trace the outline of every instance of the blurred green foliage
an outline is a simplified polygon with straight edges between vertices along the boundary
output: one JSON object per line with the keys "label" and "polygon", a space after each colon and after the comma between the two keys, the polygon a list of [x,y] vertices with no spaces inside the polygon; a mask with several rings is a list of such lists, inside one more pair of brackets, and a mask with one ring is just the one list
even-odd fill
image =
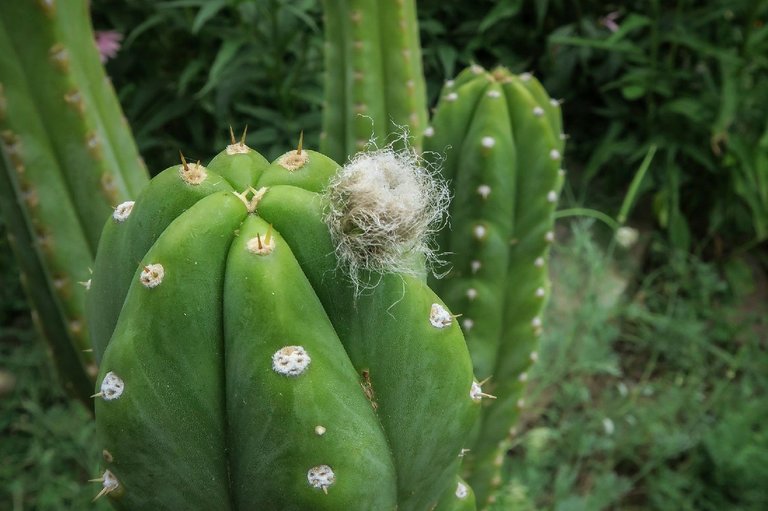
{"label": "blurred green foliage", "polygon": [[568,241],[556,247],[553,263],[556,288],[548,314],[539,360],[531,372],[527,411],[519,424],[507,469],[509,483],[496,509],[579,511],[610,509],[637,510],[767,510],[768,504],[768,412],[768,354],[765,343],[768,326],[768,307],[764,293],[736,303],[715,267],[694,257],[681,255],[659,270],[637,277],[634,256],[602,250],[587,222],[572,223]]}
{"label": "blurred green foliage", "polygon": [[322,73],[322,35],[319,3],[314,0],[125,0],[121,2],[94,0],[92,6],[95,28],[105,30],[116,30],[124,35],[123,46],[117,57],[106,64],[140,148],[152,174],[177,162],[179,149],[189,158],[207,161],[229,142],[229,125],[239,134],[248,124],[247,143],[257,148],[269,158],[275,158],[297,143],[300,131],[304,129],[307,146],[316,147],[319,135]]}
{"label": "blurred green foliage", "polygon": [[[473,61],[490,68],[501,63],[514,71],[532,71],[540,77],[553,96],[565,99],[565,125],[570,136],[567,159],[574,202],[615,208],[647,148],[655,144],[660,151],[642,190],[645,217],[654,220],[666,233],[671,246],[713,257],[728,256],[739,244],[756,244],[768,238],[768,144],[758,142],[766,131],[764,113],[768,108],[768,0],[697,0],[605,2],[594,0],[480,0],[461,2],[421,0],[419,7],[426,75],[433,104],[443,81]],[[302,129],[309,147],[316,147],[320,126],[322,70],[322,19],[318,0],[125,0],[119,3],[93,0],[96,28],[117,30],[125,35],[123,50],[108,65],[145,158],[155,173],[175,161],[179,148],[194,158],[207,159],[225,145],[229,124],[240,130],[249,123],[248,142],[272,158],[293,145]]]}

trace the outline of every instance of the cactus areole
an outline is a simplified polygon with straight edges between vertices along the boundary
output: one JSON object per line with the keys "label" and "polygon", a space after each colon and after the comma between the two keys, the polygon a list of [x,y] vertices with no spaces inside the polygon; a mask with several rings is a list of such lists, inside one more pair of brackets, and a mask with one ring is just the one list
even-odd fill
{"label": "cactus areole", "polygon": [[[287,153],[272,164],[243,144],[234,142],[206,166],[185,161],[158,174],[132,204],[120,207],[104,227],[89,293],[88,317],[100,369],[95,396],[98,439],[105,456],[99,491],[119,509],[132,510],[401,510],[464,509],[469,490],[456,492],[461,451],[479,411],[471,362],[459,327],[441,300],[425,284],[422,269],[377,274],[362,291],[350,281],[337,236],[363,236],[370,230],[362,216],[344,216],[345,206],[362,207],[352,191],[329,193],[325,188],[344,186],[349,180],[333,179],[340,166],[321,154],[301,149]],[[410,253],[421,244],[401,234],[390,243],[403,243],[403,257],[410,257],[412,268],[425,258]],[[379,238],[361,260],[369,262],[382,242]],[[357,177],[355,187],[367,180],[376,187],[382,178]],[[366,264],[358,264],[358,273],[368,272]],[[370,221],[383,222],[380,212]]]}

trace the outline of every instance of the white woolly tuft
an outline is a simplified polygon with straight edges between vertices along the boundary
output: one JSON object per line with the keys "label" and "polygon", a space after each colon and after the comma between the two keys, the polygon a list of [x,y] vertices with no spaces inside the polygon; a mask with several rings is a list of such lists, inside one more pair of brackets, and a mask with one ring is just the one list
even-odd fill
{"label": "white woolly tuft", "polygon": [[381,274],[394,273],[417,275],[421,273],[414,262],[422,259],[429,264],[438,262],[435,252],[429,243],[431,236],[439,230],[450,199],[448,187],[438,176],[437,170],[422,159],[410,148],[397,150],[390,146],[359,153],[340,169],[326,190],[327,208],[325,219],[335,243],[338,262],[349,276],[357,291],[376,284],[365,273]]}

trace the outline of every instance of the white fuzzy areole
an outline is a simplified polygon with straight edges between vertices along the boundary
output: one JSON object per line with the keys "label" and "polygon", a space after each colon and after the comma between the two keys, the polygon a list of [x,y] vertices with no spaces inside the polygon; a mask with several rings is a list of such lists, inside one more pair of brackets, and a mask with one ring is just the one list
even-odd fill
{"label": "white fuzzy areole", "polygon": [[329,465],[319,465],[309,469],[307,473],[307,479],[310,486],[320,489],[326,492],[329,487],[335,483],[336,477],[334,472]]}
{"label": "white fuzzy areole", "polygon": [[436,303],[432,304],[430,313],[429,320],[432,325],[437,328],[444,328],[450,326],[453,320],[453,317],[448,310],[447,310],[440,304]]}
{"label": "white fuzzy areole", "polygon": [[311,358],[302,346],[285,346],[273,354],[272,361],[272,369],[279,374],[286,376],[297,376],[305,372],[311,362]]}
{"label": "white fuzzy areole", "polygon": [[535,296],[539,298],[543,298],[545,296],[546,292],[544,288],[542,287],[538,287],[535,293]]}
{"label": "white fuzzy areole", "polygon": [[476,402],[480,402],[486,395],[483,393],[481,385],[477,381],[473,381],[471,387],[469,394],[472,400]]}
{"label": "white fuzzy areole", "polygon": [[536,106],[535,108],[534,106],[533,112],[534,116],[538,117],[542,117],[544,114],[544,110],[540,106]]}
{"label": "white fuzzy areole", "polygon": [[484,225],[480,224],[478,224],[474,226],[473,231],[473,235],[476,239],[481,241],[485,239],[487,235],[487,229]]}
{"label": "white fuzzy areole", "polygon": [[561,158],[561,154],[559,150],[555,149],[552,149],[549,154],[551,160],[558,160]]}
{"label": "white fuzzy areole", "polygon": [[103,488],[109,492],[116,490],[119,486],[119,482],[117,478],[109,470],[105,470],[105,471],[102,477],[103,479]]}
{"label": "white fuzzy areole", "polygon": [[109,401],[118,399],[122,394],[125,388],[125,385],[122,379],[113,372],[109,371],[104,377],[101,384],[99,394],[104,400]]}
{"label": "white fuzzy areole", "polygon": [[326,189],[327,211],[324,219],[332,236],[340,266],[351,279],[357,291],[371,283],[360,277],[365,272],[384,274],[393,273],[418,274],[413,265],[414,256],[421,255],[428,264],[436,259],[434,249],[429,242],[430,235],[437,231],[447,208],[450,196],[447,186],[438,176],[437,169],[428,165],[412,149],[396,150],[391,147],[358,153],[339,170]]}
{"label": "white fuzzy areole", "polygon": [[518,380],[521,382],[525,382],[528,380],[528,376],[527,372],[523,372],[518,376]]}
{"label": "white fuzzy areole", "polygon": [[470,288],[466,290],[466,295],[468,299],[468,300],[472,301],[476,299],[478,295],[478,291],[474,288]]}
{"label": "white fuzzy areole", "polygon": [[458,98],[458,94],[455,92],[451,92],[445,96],[445,100],[451,102],[456,101]]}
{"label": "white fuzzy areole", "polygon": [[246,154],[250,152],[251,150],[247,145],[241,142],[235,142],[237,143],[227,145],[225,150],[227,155]]}
{"label": "white fuzzy areole", "polygon": [[465,318],[462,322],[463,329],[467,332],[471,331],[474,326],[474,322],[473,320],[469,318]]}
{"label": "white fuzzy areole", "polygon": [[490,186],[485,184],[480,184],[477,189],[477,192],[484,200],[487,199],[491,192],[491,188]]}
{"label": "white fuzzy areole", "polygon": [[537,316],[532,319],[531,324],[534,328],[539,328],[542,326],[542,322],[541,318]]}
{"label": "white fuzzy areole", "polygon": [[455,493],[456,497],[463,500],[467,497],[469,493],[468,490],[467,486],[461,482],[458,482],[457,487]]}
{"label": "white fuzzy areole", "polygon": [[116,206],[112,216],[115,221],[119,223],[124,222],[128,218],[132,211],[135,201],[126,201]]}
{"label": "white fuzzy areole", "polygon": [[530,359],[533,363],[534,362],[538,361],[539,357],[538,353],[535,351],[530,353]]}
{"label": "white fuzzy areole", "polygon": [[534,266],[538,268],[540,268],[544,266],[545,262],[543,258],[542,257],[538,257],[534,262]]}
{"label": "white fuzzy areole", "polygon": [[519,75],[519,77],[522,81],[526,81],[526,82],[532,79],[532,74],[527,72]]}
{"label": "white fuzzy areole", "polygon": [[481,139],[481,144],[484,148],[488,148],[489,149],[495,146],[496,142],[496,141],[493,137],[489,136],[486,136]]}
{"label": "white fuzzy areole", "polygon": [[501,97],[501,95],[500,91],[494,89],[489,91],[488,90],[487,96],[491,98],[497,98]]}
{"label": "white fuzzy areole", "polygon": [[187,183],[191,185],[200,185],[207,177],[207,173],[206,169],[203,165],[195,163],[185,163],[179,166],[179,173],[182,179]]}
{"label": "white fuzzy areole", "polygon": [[482,266],[481,262],[477,260],[474,260],[470,262],[471,271],[474,275],[475,274],[480,270]]}
{"label": "white fuzzy areole", "polygon": [[430,126],[425,129],[424,134],[425,137],[429,138],[433,136],[434,136],[435,131],[433,127],[431,126]]}
{"label": "white fuzzy areole", "polygon": [[554,232],[550,231],[548,231],[545,235],[545,240],[550,243],[555,241],[555,236]]}
{"label": "white fuzzy areole", "polygon": [[448,80],[445,82],[445,86],[451,88],[449,87],[453,87],[455,83],[454,80]]}
{"label": "white fuzzy areole", "polygon": [[320,425],[317,425],[314,429],[315,433],[319,436],[323,436],[326,432],[327,430],[324,426]]}
{"label": "white fuzzy areole", "polygon": [[154,288],[161,284],[164,278],[164,267],[160,264],[149,264],[142,269],[140,276],[140,280],[143,285],[148,288]]}
{"label": "white fuzzy areole", "polygon": [[547,193],[547,200],[548,202],[553,203],[557,202],[558,196],[557,192],[553,190]]}

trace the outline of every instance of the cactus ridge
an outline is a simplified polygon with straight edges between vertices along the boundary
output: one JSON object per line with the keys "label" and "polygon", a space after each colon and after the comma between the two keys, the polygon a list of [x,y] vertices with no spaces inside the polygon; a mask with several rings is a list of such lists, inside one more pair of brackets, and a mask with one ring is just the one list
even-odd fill
{"label": "cactus ridge", "polygon": [[427,124],[426,89],[422,66],[415,0],[392,2],[376,0],[324,0],[325,40],[325,97],[321,150],[338,161],[346,161],[347,157],[365,149],[374,137],[391,143],[390,135],[397,134],[398,149],[407,144],[420,151],[422,133]]}
{"label": "cactus ridge", "polygon": [[462,332],[441,300],[428,288],[422,275],[380,274],[378,286],[358,295],[340,267],[325,218],[330,194],[323,192],[340,167],[333,161],[314,151],[292,151],[270,164],[252,150],[220,152],[207,167],[174,166],[158,174],[134,203],[127,218],[107,222],[100,242],[88,307],[100,368],[96,407],[97,429],[109,475],[99,479],[117,509],[426,509],[436,504],[455,481],[460,453],[481,407],[471,392],[475,380]]}
{"label": "cactus ridge", "polygon": [[474,64],[446,83],[425,140],[426,155],[448,151],[443,168],[455,196],[451,208],[451,229],[442,235],[440,249],[450,253],[451,271],[445,279],[430,282],[454,311],[462,314],[461,323],[478,377],[490,379],[486,391],[496,397],[483,412],[468,459],[470,477],[481,508],[493,501],[492,493],[500,483],[500,470],[510,430],[524,403],[521,397],[529,366],[537,357],[536,348],[542,329],[541,315],[549,290],[546,260],[553,239],[554,211],[562,182],[561,162],[563,149],[562,124],[559,103],[550,99],[539,82],[529,74],[514,75],[502,67],[489,72]]}

